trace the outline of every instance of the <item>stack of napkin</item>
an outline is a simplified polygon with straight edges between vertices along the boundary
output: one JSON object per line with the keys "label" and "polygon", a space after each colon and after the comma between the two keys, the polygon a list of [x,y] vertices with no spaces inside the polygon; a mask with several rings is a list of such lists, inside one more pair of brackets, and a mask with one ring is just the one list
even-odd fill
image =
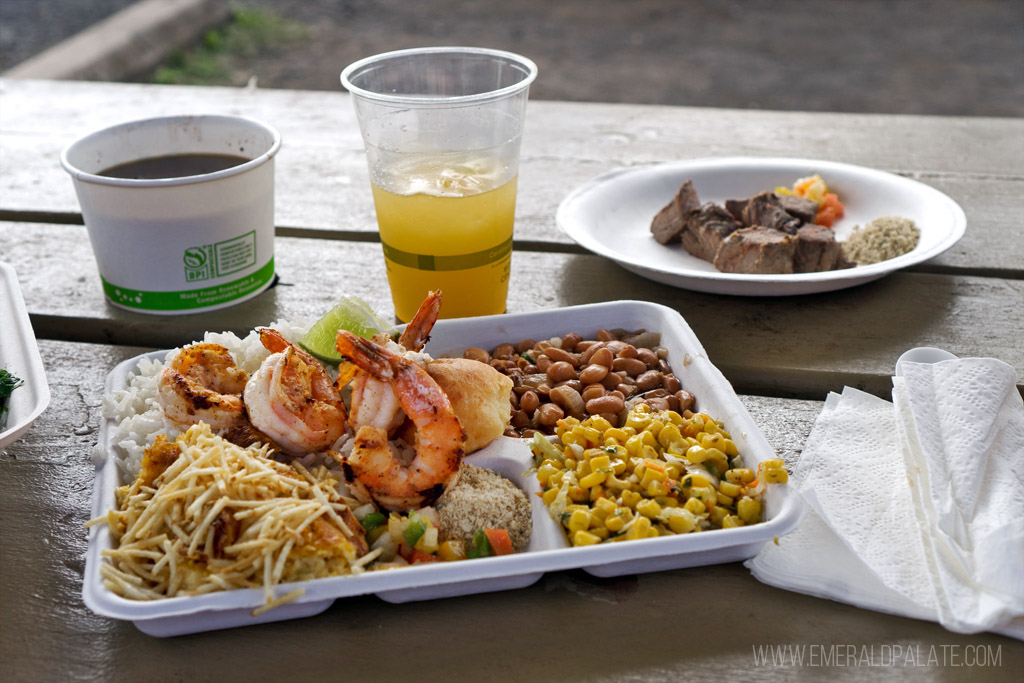
{"label": "stack of napkin", "polygon": [[756,578],[768,584],[887,613],[937,621],[950,630],[963,633],[994,631],[1024,640],[1024,407],[1012,367],[998,360],[977,358],[927,363],[902,362],[893,383],[893,403],[847,387],[841,395],[830,394],[805,447],[790,483],[806,501],[807,512],[799,527],[746,563]]}

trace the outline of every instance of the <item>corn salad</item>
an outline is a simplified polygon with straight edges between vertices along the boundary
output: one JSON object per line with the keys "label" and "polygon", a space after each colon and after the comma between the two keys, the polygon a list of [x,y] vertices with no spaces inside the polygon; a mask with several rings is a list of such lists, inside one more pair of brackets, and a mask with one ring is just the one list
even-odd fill
{"label": "corn salad", "polygon": [[561,419],[556,426],[557,443],[537,434],[531,442],[544,501],[554,519],[560,522],[574,546],[686,533],[754,524],[762,521],[765,485],[789,481],[782,459],[770,459],[760,464],[757,472],[745,467],[734,441],[723,426],[704,413],[657,411],[643,403],[633,406],[621,427],[614,427],[602,416]]}

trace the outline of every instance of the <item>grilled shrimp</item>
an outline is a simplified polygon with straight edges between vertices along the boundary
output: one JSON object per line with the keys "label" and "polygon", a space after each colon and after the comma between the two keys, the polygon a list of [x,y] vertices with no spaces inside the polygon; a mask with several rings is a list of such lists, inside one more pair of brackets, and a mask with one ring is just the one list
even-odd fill
{"label": "grilled shrimp", "polygon": [[[387,432],[391,437],[406,419],[391,383],[377,379],[367,372],[359,369],[354,376],[349,423],[354,432],[364,426],[374,426]],[[385,346],[398,353],[409,351],[418,352],[423,348],[438,317],[441,304],[442,294],[440,290],[429,292],[426,298],[421,304],[416,314],[403,331],[398,342],[399,348],[385,338],[375,338],[378,344]]]}
{"label": "grilled shrimp", "polygon": [[294,455],[322,451],[331,445],[346,432],[346,411],[340,396],[320,363],[304,351],[292,344],[277,331],[270,328],[259,328],[261,344],[273,353],[267,358],[245,386],[245,406],[250,420],[255,427],[268,436],[285,451]]}
{"label": "grilled shrimp", "polygon": [[181,349],[162,372],[158,386],[158,398],[168,419],[180,425],[189,425],[204,421],[214,429],[231,427],[245,420],[242,392],[248,379],[246,373],[238,367],[227,348],[214,343],[197,343]]}
{"label": "grilled shrimp", "polygon": [[431,502],[442,493],[446,484],[458,469],[463,454],[466,435],[445,393],[422,367],[384,347],[343,330],[338,333],[337,348],[341,354],[375,379],[391,386],[402,410],[412,423],[411,444],[414,454],[410,463],[405,464],[397,455],[389,441],[386,431],[373,425],[364,425],[357,431],[352,452],[345,463],[352,476],[381,506],[391,510],[405,510]]}

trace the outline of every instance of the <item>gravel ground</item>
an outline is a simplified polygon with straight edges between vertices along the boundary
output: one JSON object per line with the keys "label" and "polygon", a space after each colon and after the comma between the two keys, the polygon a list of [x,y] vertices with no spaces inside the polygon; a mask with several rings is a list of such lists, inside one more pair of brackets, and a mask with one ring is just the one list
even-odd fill
{"label": "gravel ground", "polygon": [[[340,69],[360,57],[388,50],[425,45],[477,44],[520,52],[537,61],[541,74],[531,90],[532,98],[794,110],[963,115],[1024,116],[1024,4],[1016,0],[504,0],[500,3],[476,0],[238,0],[243,4],[270,8],[309,27],[307,39],[273,49],[245,63],[232,78],[238,86],[255,76],[260,87],[337,90]],[[130,0],[0,0],[0,69],[8,67],[118,9]]]}
{"label": "gravel ground", "polygon": [[278,50],[250,65],[261,87],[336,90],[340,69],[355,59],[382,51],[425,45],[467,44],[509,49],[536,60],[541,74],[530,92],[533,98],[792,110],[1010,116],[1024,116],[1024,2],[997,0],[697,0],[641,0],[601,2],[590,0],[505,0],[500,2],[377,0],[261,0],[257,3],[312,26],[310,39],[293,48]]}

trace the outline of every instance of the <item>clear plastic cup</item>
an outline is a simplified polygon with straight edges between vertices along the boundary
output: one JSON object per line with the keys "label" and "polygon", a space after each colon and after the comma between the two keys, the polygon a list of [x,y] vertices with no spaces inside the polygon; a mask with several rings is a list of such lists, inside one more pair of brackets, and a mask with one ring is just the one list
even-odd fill
{"label": "clear plastic cup", "polygon": [[464,47],[431,47],[390,52],[359,60],[341,71],[341,84],[351,93],[366,151],[382,247],[397,318],[409,321],[429,290],[443,290],[441,317],[451,318],[502,313],[506,308],[521,139],[529,87],[537,75],[536,65],[527,58],[504,51]]}

